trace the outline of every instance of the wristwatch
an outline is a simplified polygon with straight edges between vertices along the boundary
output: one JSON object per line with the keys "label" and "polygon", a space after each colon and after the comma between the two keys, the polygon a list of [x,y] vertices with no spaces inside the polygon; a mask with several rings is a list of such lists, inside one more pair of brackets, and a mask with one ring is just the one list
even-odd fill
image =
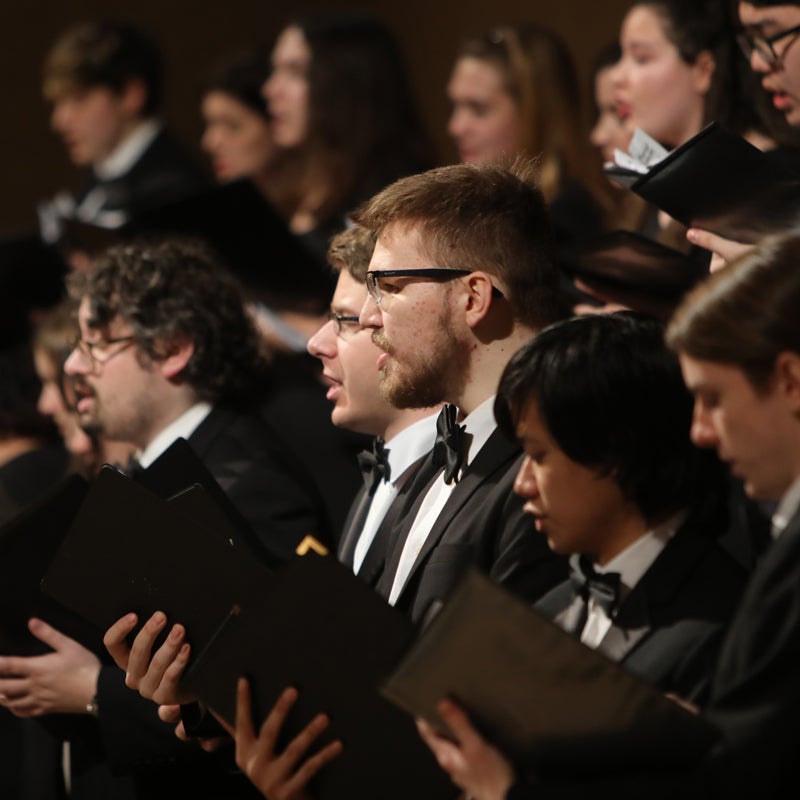
{"label": "wristwatch", "polygon": [[99,713],[98,696],[95,694],[91,701],[85,705],[85,709],[86,713],[94,717],[98,717]]}

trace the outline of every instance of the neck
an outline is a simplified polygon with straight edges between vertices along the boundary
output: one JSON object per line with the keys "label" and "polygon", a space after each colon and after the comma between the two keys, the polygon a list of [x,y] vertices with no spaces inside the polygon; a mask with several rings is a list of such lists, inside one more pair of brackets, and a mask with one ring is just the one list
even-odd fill
{"label": "neck", "polygon": [[643,536],[650,530],[650,526],[638,510],[631,508],[626,508],[605,528],[610,532],[606,540],[595,552],[595,560],[598,565],[603,566],[612,560]]}
{"label": "neck", "polygon": [[528,327],[516,324],[507,336],[484,342],[476,338],[470,360],[469,369],[465,377],[464,384],[459,392],[455,392],[448,400],[458,406],[463,416],[467,416],[486,400],[495,394],[503,371],[514,354],[535,335],[535,331]]}
{"label": "neck", "polygon": [[166,428],[197,403],[198,399],[193,390],[179,390],[169,398],[169,402],[164,402],[159,405],[159,413],[151,419],[146,431],[133,442],[137,448],[143,450]]}
{"label": "neck", "polygon": [[441,406],[418,409],[407,409],[399,410],[387,424],[383,432],[379,434],[385,442],[389,443],[394,437],[417,422],[438,413]]}

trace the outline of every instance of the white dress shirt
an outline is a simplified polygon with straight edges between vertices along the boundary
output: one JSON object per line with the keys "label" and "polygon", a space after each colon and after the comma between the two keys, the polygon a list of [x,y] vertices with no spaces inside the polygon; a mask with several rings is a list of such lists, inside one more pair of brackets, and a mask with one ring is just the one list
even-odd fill
{"label": "white dress shirt", "polygon": [[[430,487],[419,509],[405,542],[394,578],[388,602],[393,605],[399,596],[405,584],[415,562],[436,521],[456,486],[457,482],[447,485],[442,474]],[[469,466],[496,428],[493,411],[494,395],[476,408],[461,424],[469,436],[465,461]],[[460,480],[463,468],[456,477]]]}
{"label": "white dress shirt", "polygon": [[198,402],[160,432],[136,457],[141,467],[146,469],[179,438],[188,439],[195,430],[205,419],[212,410],[211,404],[204,402]]}
{"label": "white dress shirt", "polygon": [[800,508],[800,479],[797,479],[784,494],[781,499],[778,506],[772,516],[772,526],[771,533],[773,539],[777,539],[783,531],[790,521]]}
{"label": "white dress shirt", "polygon": [[382,480],[374,492],[368,513],[356,544],[353,561],[354,572],[358,572],[381,523],[400,489],[404,484],[409,468],[432,450],[436,437],[436,422],[438,414],[434,413],[430,416],[418,421],[401,431],[385,444],[389,467],[390,481]]}
{"label": "white dress shirt", "polygon": [[[161,131],[162,125],[158,120],[146,120],[138,125],[104,160],[93,166],[93,172],[99,181],[107,182],[123,176],[133,168]],[[121,226],[128,222],[128,213],[121,209],[104,209],[108,190],[101,184],[90,190],[75,210],[74,214],[79,220],[92,223],[101,227],[113,229]]]}
{"label": "white dress shirt", "polygon": [[[615,572],[620,574],[620,603],[628,595],[651,566],[686,518],[686,511],[681,511],[642,536],[603,566],[594,564],[595,573]],[[588,603],[588,615],[580,638],[582,642],[593,649],[599,646],[612,624],[612,618],[608,616],[603,608],[590,596]]]}

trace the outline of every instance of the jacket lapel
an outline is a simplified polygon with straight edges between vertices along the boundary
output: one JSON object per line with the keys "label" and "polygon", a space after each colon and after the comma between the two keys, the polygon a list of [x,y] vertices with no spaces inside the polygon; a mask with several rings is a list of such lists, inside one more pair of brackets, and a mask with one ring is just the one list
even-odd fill
{"label": "jacket lapel", "polygon": [[[403,593],[412,580],[414,575],[440,541],[453,519],[475,493],[477,489],[499,469],[504,467],[519,455],[519,447],[510,441],[496,428],[456,485],[429,533],[410,571],[403,589],[398,597],[397,604],[401,602]],[[406,537],[417,514],[406,525]]]}
{"label": "jacket lapel", "polygon": [[684,584],[700,558],[713,543],[702,530],[698,530],[699,520],[689,518],[679,529],[620,606],[611,626],[597,649],[615,661],[622,661],[651,631],[654,610],[659,606],[669,604]]}

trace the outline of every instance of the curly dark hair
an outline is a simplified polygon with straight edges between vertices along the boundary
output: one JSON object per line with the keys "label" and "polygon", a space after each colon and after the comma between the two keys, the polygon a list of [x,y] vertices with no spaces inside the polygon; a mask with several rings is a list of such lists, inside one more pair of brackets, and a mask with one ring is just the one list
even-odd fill
{"label": "curly dark hair", "polygon": [[163,355],[163,342],[179,334],[187,335],[194,343],[194,351],[182,374],[201,399],[211,401],[243,401],[263,374],[266,363],[257,331],[244,303],[241,288],[233,276],[225,270],[208,248],[195,241],[171,239],[159,241],[139,242],[109,249],[95,263],[90,271],[69,276],[69,291],[74,298],[89,301],[90,327],[101,328],[119,316],[131,325],[139,352],[157,360]]}

